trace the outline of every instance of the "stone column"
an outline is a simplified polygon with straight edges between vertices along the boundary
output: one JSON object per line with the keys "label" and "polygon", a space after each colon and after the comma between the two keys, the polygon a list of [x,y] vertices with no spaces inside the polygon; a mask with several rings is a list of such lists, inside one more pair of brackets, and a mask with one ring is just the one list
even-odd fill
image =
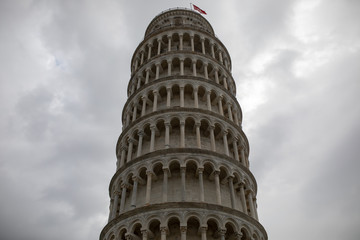
{"label": "stone column", "polygon": [[158,79],[159,78],[160,64],[161,63],[157,63],[155,64],[156,66],[156,72],[155,79]]}
{"label": "stone column", "polygon": [[233,121],[232,108],[232,106],[230,102],[228,102],[227,105],[228,112],[229,118],[232,122]]}
{"label": "stone column", "polygon": [[215,81],[218,85],[219,83],[219,79],[218,70],[219,69],[215,68]]}
{"label": "stone column", "polygon": [[198,105],[198,88],[196,85],[194,88],[194,107],[196,108],[200,107]]}
{"label": "stone column", "polygon": [[125,161],[126,152],[126,148],[127,147],[123,146],[122,145],[121,152],[120,167],[119,165],[120,168],[124,165]]}
{"label": "stone column", "polygon": [[192,60],[193,70],[193,76],[197,76],[196,64],[196,60],[194,59]]}
{"label": "stone column", "polygon": [[242,232],[239,232],[235,233],[235,236],[236,240],[241,240],[243,235],[243,233]]}
{"label": "stone column", "polygon": [[245,195],[244,187],[244,183],[240,183],[240,197],[241,203],[243,210],[244,213],[248,214],[247,209]]}
{"label": "stone column", "polygon": [[167,102],[166,106],[169,108],[171,105],[171,87],[168,87],[166,88],[167,92]]}
{"label": "stone column", "polygon": [[223,82],[224,88],[228,90],[227,79],[224,75]]}
{"label": "stone column", "polygon": [[137,105],[138,104],[134,103],[133,112],[133,116],[132,121],[135,121],[136,120],[137,112]]}
{"label": "stone column", "polygon": [[146,103],[147,97],[148,96],[143,96],[141,97],[142,101],[142,107],[141,116],[144,116],[146,112],[146,108],[147,102]]}
{"label": "stone column", "polygon": [[210,133],[211,149],[212,151],[216,151],[216,147],[215,140],[214,132],[215,126],[211,125],[209,127]]}
{"label": "stone column", "polygon": [[186,238],[187,226],[180,226],[181,240],[186,240]]}
{"label": "stone column", "polygon": [[141,86],[141,76],[138,76],[137,79],[137,87],[135,88],[139,89]]}
{"label": "stone column", "polygon": [[219,178],[220,172],[221,171],[215,170],[214,175],[215,184],[216,190],[216,194],[217,204],[220,204],[221,206],[221,197],[220,182]]}
{"label": "stone column", "polygon": [[183,34],[179,34],[179,38],[180,44],[179,42],[179,47],[182,52],[183,48]]}
{"label": "stone column", "polygon": [[206,79],[208,79],[208,67],[207,69],[208,65],[207,63],[204,63],[204,74]]}
{"label": "stone column", "polygon": [[220,239],[221,240],[225,240],[225,237],[226,229],[222,229],[219,231]]}
{"label": "stone column", "polygon": [[206,235],[207,227],[203,226],[199,228],[201,228],[201,240],[207,240],[207,239]]}
{"label": "stone column", "polygon": [[185,185],[186,181],[185,183],[186,177],[185,179],[186,175],[185,177],[186,172],[186,168],[185,167],[181,167],[180,171],[181,173],[181,201],[185,201],[186,199],[186,189]]}
{"label": "stone column", "polygon": [[200,131],[200,127],[201,123],[199,122],[197,123],[195,123],[196,131],[196,132],[197,148],[201,149],[201,140]]}
{"label": "stone column", "polygon": [[201,40],[202,52],[204,55],[205,53],[205,47],[204,43],[205,39],[203,38],[199,39]]}
{"label": "stone column", "polygon": [[165,227],[160,227],[161,236],[161,240],[166,240],[167,230],[167,228]]}
{"label": "stone column", "polygon": [[145,172],[147,173],[147,183],[146,190],[145,205],[149,205],[150,203],[151,194],[151,190],[152,172],[150,171]]}
{"label": "stone column", "polygon": [[126,191],[127,189],[126,184],[122,184],[121,188],[122,188],[121,198],[120,205],[120,213],[123,213],[124,211],[125,203],[126,195]]}
{"label": "stone column", "polygon": [[143,131],[139,131],[138,134],[139,138],[137,152],[137,157],[141,156],[142,154],[142,145],[144,133]]}
{"label": "stone column", "polygon": [[232,208],[236,208],[235,203],[235,195],[234,191],[233,178],[231,175],[229,178],[228,176],[228,180],[230,192],[231,206]]}
{"label": "stone column", "polygon": [[129,113],[127,113],[126,116],[126,121],[125,126],[127,127],[130,123],[130,117],[131,117]]}
{"label": "stone column", "polygon": [[127,162],[130,162],[132,158],[132,154],[133,148],[134,139],[130,138],[129,140],[128,138],[128,143],[129,143],[128,147]]}
{"label": "stone column", "polygon": [[153,112],[157,111],[157,107],[158,97],[158,90],[153,90],[154,99],[153,102]]}
{"label": "stone column", "polygon": [[114,202],[112,212],[112,216],[111,218],[113,219],[117,217],[117,213],[119,201],[119,197],[120,193],[117,191],[114,192],[115,197],[114,198]]}
{"label": "stone column", "polygon": [[145,85],[146,84],[149,82],[150,69],[151,70],[150,68],[146,68],[145,72],[146,71]]}
{"label": "stone column", "polygon": [[170,148],[170,126],[171,128],[170,122],[165,122],[165,147],[166,149]]}
{"label": "stone column", "polygon": [[148,47],[148,61],[151,57],[152,44],[149,44]]}
{"label": "stone column", "polygon": [[200,196],[200,201],[203,202],[204,202],[204,191],[203,176],[203,168],[199,168],[198,171],[199,182]]}
{"label": "stone column", "polygon": [[162,196],[162,200],[163,202],[167,202],[168,188],[168,173],[169,169],[167,168],[163,168],[163,181]]}
{"label": "stone column", "polygon": [[213,110],[211,108],[211,90],[208,90],[206,94],[207,94],[206,98],[207,96],[207,107],[209,111]]}
{"label": "stone column", "polygon": [[184,86],[180,86],[180,107],[184,107]]}
{"label": "stone column", "polygon": [[236,111],[234,112],[234,116],[235,124],[238,125],[239,125],[238,113]]}
{"label": "stone column", "polygon": [[245,167],[246,165],[246,159],[245,155],[244,146],[241,147],[241,153],[240,151],[241,155],[241,162]]}
{"label": "stone column", "polygon": [[251,217],[255,218],[256,219],[255,211],[253,201],[253,192],[251,191],[249,191],[247,197],[248,197],[248,201],[250,210]]}
{"label": "stone column", "polygon": [[180,147],[183,148],[185,147],[185,123],[186,122],[182,121],[180,123]]}
{"label": "stone column", "polygon": [[152,125],[153,126],[150,126],[151,133],[150,146],[150,152],[154,151],[155,139],[155,130],[156,126]]}
{"label": "stone column", "polygon": [[224,116],[223,108],[222,104],[222,100],[223,96],[219,96],[218,101],[219,112],[221,116]]}
{"label": "stone column", "polygon": [[138,55],[135,60],[135,68],[134,66],[135,72],[137,70],[138,66],[138,59],[139,61],[138,57]]}
{"label": "stone column", "polygon": [[135,90],[135,83],[132,83],[131,88],[131,94],[133,94]]}
{"label": "stone column", "polygon": [[184,59],[180,59],[180,75],[183,76],[184,74]]}
{"label": "stone column", "polygon": [[221,63],[223,64],[223,60],[222,53],[223,52],[219,51],[219,58]]}
{"label": "stone column", "polygon": [[168,35],[168,51],[171,51],[171,37],[172,36]]}
{"label": "stone column", "polygon": [[131,204],[131,208],[134,208],[132,209],[136,208],[137,192],[138,182],[138,178],[135,176],[132,178],[134,183],[133,186],[132,193]]}
{"label": "stone column", "polygon": [[229,151],[227,137],[228,132],[227,131],[223,131],[223,141],[225,152],[226,155],[229,156]]}
{"label": "stone column", "polygon": [[144,52],[142,49],[141,55],[141,59],[140,64],[143,64],[144,60]]}
{"label": "stone column", "polygon": [[253,200],[254,209],[255,217],[256,220],[260,220],[258,218],[257,205],[256,201],[256,197],[254,197]]}
{"label": "stone column", "polygon": [[143,240],[147,240],[148,238],[148,234],[146,229],[141,229],[142,239]]}
{"label": "stone column", "polygon": [[112,197],[110,200],[109,212],[108,221],[109,223],[113,218],[113,212],[114,204],[114,200]]}
{"label": "stone column", "polygon": [[171,76],[171,72],[172,70],[171,69],[172,65],[172,61],[170,60],[167,61],[168,65],[168,76]]}
{"label": "stone column", "polygon": [[235,159],[237,161],[239,161],[239,156],[238,152],[237,139],[235,137],[232,139],[233,143],[233,147]]}
{"label": "stone column", "polygon": [[194,35],[192,35],[190,36],[191,40],[191,49],[194,53]]}
{"label": "stone column", "polygon": [[213,42],[210,43],[211,47],[211,54],[214,59],[215,57],[214,44]]}
{"label": "stone column", "polygon": [[157,54],[158,56],[161,52],[161,39],[159,39],[161,38],[157,39],[158,45]]}

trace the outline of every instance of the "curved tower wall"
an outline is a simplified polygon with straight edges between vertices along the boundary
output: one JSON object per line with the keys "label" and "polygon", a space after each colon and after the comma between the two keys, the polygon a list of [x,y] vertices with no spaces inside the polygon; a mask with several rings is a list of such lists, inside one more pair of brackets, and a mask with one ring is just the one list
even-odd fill
{"label": "curved tower wall", "polygon": [[266,231],[258,221],[256,199],[257,187],[255,179],[249,169],[249,146],[247,138],[241,128],[242,118],[241,108],[236,98],[236,89],[235,82],[231,74],[231,61],[230,56],[224,45],[217,39],[209,22],[199,14],[187,9],[173,9],[161,13],[153,19],[146,30],[144,39],[135,50],[131,62],[131,77],[127,89],[128,98],[122,113],[123,130],[116,145],[117,169],[109,185],[110,207],[109,221],[101,233],[100,240],[134,239],[138,240],[157,239],[199,239],[203,240],[224,239],[267,239]]}

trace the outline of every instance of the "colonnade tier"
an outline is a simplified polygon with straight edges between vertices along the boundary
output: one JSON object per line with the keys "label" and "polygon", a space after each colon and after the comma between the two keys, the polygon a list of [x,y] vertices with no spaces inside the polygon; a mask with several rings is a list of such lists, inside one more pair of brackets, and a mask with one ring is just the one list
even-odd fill
{"label": "colonnade tier", "polygon": [[256,204],[256,181],[250,171],[233,161],[225,160],[217,154],[213,155],[205,151],[198,151],[194,153],[191,149],[187,149],[180,151],[171,151],[163,152],[159,151],[148,156],[144,162],[144,157],[127,164],[118,171],[111,180],[109,188],[109,192],[111,199],[109,220],[116,218],[118,215],[135,208],[159,203],[174,202],[203,202],[221,205],[235,209],[245,213],[253,218],[258,219]]}
{"label": "colonnade tier", "polygon": [[236,125],[241,126],[242,120],[242,113],[240,105],[234,96],[228,93],[225,89],[219,88],[213,83],[202,79],[195,79],[192,77],[184,77],[180,78],[176,77],[167,77],[151,83],[134,94],[129,97],[123,108],[122,119],[123,127],[126,127],[138,118],[157,111],[176,107],[180,107],[202,109],[206,109],[214,113],[216,113],[234,122]]}
{"label": "colonnade tier", "polygon": [[183,240],[190,239],[213,240],[217,239],[222,240],[266,240],[267,236],[266,231],[260,223],[243,213],[232,209],[211,204],[201,203],[188,203],[176,203],[156,204],[149,206],[138,208],[125,213],[114,219],[107,224],[101,233],[100,239],[105,240],[133,240],[137,239],[146,240],[151,239],[172,240],[179,239]]}
{"label": "colonnade tier", "polygon": [[229,70],[223,67],[207,56],[192,52],[184,51],[182,52],[176,52],[166,53],[158,55],[138,68],[134,70],[128,85],[128,96],[130,96],[136,92],[140,88],[157,79],[170,76],[185,76],[200,77],[215,83],[229,91],[232,95],[236,96],[236,89],[235,82]]}
{"label": "colonnade tier", "polygon": [[130,162],[137,157],[157,150],[175,148],[189,148],[210,150],[230,157],[249,168],[249,163],[248,159],[249,153],[249,147],[247,138],[241,128],[225,118],[209,114],[209,111],[200,109],[197,110],[184,108],[178,109],[168,109],[149,114],[145,117],[140,118],[124,129],[119,138],[116,149],[117,160],[117,168],[122,167],[126,162]]}
{"label": "colonnade tier", "polygon": [[[187,148],[179,149],[158,150],[137,158],[130,162],[126,163],[120,168],[116,172],[112,178],[109,187],[109,193],[111,198],[111,192],[115,191],[115,186],[123,182],[127,182],[130,180],[129,175],[138,176],[141,168],[151,172],[156,173],[155,168],[160,164],[162,165],[162,169],[169,169],[170,163],[174,163],[185,169],[188,163],[194,163],[196,166],[196,171],[203,169],[206,164],[211,168],[207,169],[212,172],[219,171],[217,172],[224,171],[221,175],[221,179],[231,177],[233,177],[235,183],[244,183],[247,187],[247,189],[252,189],[256,194],[257,190],[257,186],[255,178],[248,168],[231,158],[218,153],[214,153],[210,151],[201,149],[195,149],[197,150]],[[163,155],[167,153],[165,157]]]}

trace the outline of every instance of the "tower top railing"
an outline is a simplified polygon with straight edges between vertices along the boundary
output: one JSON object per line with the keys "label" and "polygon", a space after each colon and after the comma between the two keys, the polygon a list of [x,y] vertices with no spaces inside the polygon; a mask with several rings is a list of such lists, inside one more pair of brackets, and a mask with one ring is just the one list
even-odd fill
{"label": "tower top railing", "polygon": [[158,18],[163,15],[170,12],[175,11],[186,11],[192,14],[193,14],[204,22],[210,29],[211,34],[214,34],[214,31],[211,25],[208,20],[199,13],[191,9],[183,7],[177,7],[175,8],[170,8],[161,12],[154,17],[149,24],[145,32],[145,34],[144,38],[148,35],[151,28]]}

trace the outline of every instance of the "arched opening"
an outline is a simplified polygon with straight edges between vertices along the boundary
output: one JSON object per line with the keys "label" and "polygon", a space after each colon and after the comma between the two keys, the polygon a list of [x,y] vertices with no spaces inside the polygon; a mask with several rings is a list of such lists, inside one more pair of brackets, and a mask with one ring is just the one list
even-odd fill
{"label": "arched opening", "polygon": [[120,230],[118,239],[122,240],[126,240],[125,236],[126,232],[126,229],[124,228]]}
{"label": "arched opening", "polygon": [[150,232],[148,234],[148,238],[156,240],[159,240],[161,238],[160,227],[160,221],[156,219],[152,220],[149,224],[149,226],[148,228]]}
{"label": "arched opening", "polygon": [[163,164],[160,162],[159,162],[154,165],[152,170],[153,170],[154,175],[152,184],[151,195],[152,203],[158,203],[162,202],[162,193],[163,191],[162,186],[164,174],[163,173]]}
{"label": "arched opening", "polygon": [[220,229],[216,221],[212,219],[211,219],[207,221],[207,227],[208,225],[207,234],[207,240],[213,240],[217,239],[218,240],[220,236],[219,235],[219,231]]}
{"label": "arched opening", "polygon": [[158,96],[157,109],[160,110],[165,109],[166,107],[167,95],[167,91],[165,86],[161,86],[158,91]]}
{"label": "arched opening", "polygon": [[235,227],[232,223],[226,223],[225,225],[226,231],[225,236],[225,240],[236,240],[236,236]]}
{"label": "arched opening", "polygon": [[183,36],[183,50],[186,51],[191,51],[191,38],[189,34],[188,33],[184,33]]}
{"label": "arched opening", "polygon": [[198,219],[194,217],[190,217],[187,222],[187,239],[201,239],[199,228],[200,227],[200,223]]}
{"label": "arched opening", "polygon": [[198,192],[199,193],[200,191],[199,186],[198,182],[199,182],[197,175],[197,169],[198,169],[197,165],[195,161],[191,160],[186,163],[186,197],[187,197],[186,201],[197,202],[200,200]]}
{"label": "arched opening", "polygon": [[190,107],[188,108],[194,107],[194,103],[193,98],[194,100],[193,93],[193,86],[189,84],[187,84],[186,86],[185,84],[184,91],[184,107]]}
{"label": "arched opening", "polygon": [[165,148],[165,127],[164,120],[160,119],[156,124],[156,132],[155,136],[156,136],[154,147],[155,145],[154,150],[160,150]]}
{"label": "arched opening", "polygon": [[180,222],[178,218],[177,217],[173,217],[169,219],[167,226],[168,226],[169,234],[167,237],[167,240],[179,240],[181,235],[180,232]]}
{"label": "arched opening", "polygon": [[131,231],[138,239],[136,240],[138,240],[142,239],[142,235],[141,231],[142,225],[140,223],[136,223],[133,227],[132,231]]}
{"label": "arched opening", "polygon": [[179,202],[181,198],[181,184],[180,167],[180,163],[176,160],[174,160],[170,162],[169,168],[171,181],[168,182],[168,201],[171,202]]}
{"label": "arched opening", "polygon": [[204,164],[203,176],[204,182],[204,201],[210,203],[215,204],[217,203],[216,198],[216,191],[214,179],[214,167],[211,163],[207,162],[205,163]]}
{"label": "arched opening", "polygon": [[185,147],[192,148],[196,148],[197,144],[196,140],[195,125],[195,121],[194,119],[189,117],[185,121],[185,139],[186,139],[185,143]]}
{"label": "arched opening", "polygon": [[150,123],[149,123],[144,126],[144,132],[142,148],[142,153],[143,155],[150,152],[150,141],[151,136]]}
{"label": "arched opening", "polygon": [[172,118],[170,122],[170,148],[179,148],[180,146],[180,120],[177,118]]}
{"label": "arched opening", "polygon": [[211,150],[210,130],[210,125],[207,119],[202,119],[200,123],[200,129],[201,143],[201,147],[202,149]]}

